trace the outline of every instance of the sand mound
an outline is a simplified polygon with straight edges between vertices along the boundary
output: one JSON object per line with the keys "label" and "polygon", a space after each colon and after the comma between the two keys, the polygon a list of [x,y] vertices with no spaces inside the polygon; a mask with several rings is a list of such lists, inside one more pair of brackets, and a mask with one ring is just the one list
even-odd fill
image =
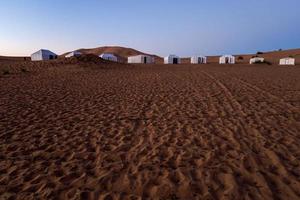
{"label": "sand mound", "polygon": [[38,72],[42,70],[45,70],[49,68],[63,68],[67,66],[80,67],[92,68],[97,69],[105,69],[122,67],[126,67],[128,65],[121,65],[118,63],[113,62],[105,60],[99,57],[92,54],[88,54],[86,55],[82,55],[78,57],[64,58],[60,58],[55,60],[41,61],[33,61],[11,60],[0,60],[0,76],[10,74],[10,75],[22,73],[34,72]]}
{"label": "sand mound", "polygon": [[92,54],[99,55],[103,53],[113,53],[123,57],[126,57],[141,54],[146,54],[142,52],[131,48],[128,48],[115,46],[112,47],[108,46],[106,47],[101,47],[90,49],[82,49],[78,50],[85,54]]}
{"label": "sand mound", "polygon": [[[142,54],[147,55],[151,55],[151,54],[146,53],[130,48],[115,46],[108,46],[104,47],[101,47],[89,49],[82,49],[76,50],[84,54],[87,54],[100,55],[104,53],[111,53],[115,54],[118,58],[120,62],[126,63],[129,56],[133,56]],[[153,55],[151,56],[154,56],[157,61],[162,61],[162,58],[159,57],[155,55]],[[68,53],[66,53],[61,56],[64,56]]]}
{"label": "sand mound", "polygon": [[86,55],[81,55],[77,57],[65,58],[60,58],[56,61],[59,62],[61,62],[65,64],[114,64],[113,62],[109,61],[103,59],[98,56],[91,54],[84,54]]}

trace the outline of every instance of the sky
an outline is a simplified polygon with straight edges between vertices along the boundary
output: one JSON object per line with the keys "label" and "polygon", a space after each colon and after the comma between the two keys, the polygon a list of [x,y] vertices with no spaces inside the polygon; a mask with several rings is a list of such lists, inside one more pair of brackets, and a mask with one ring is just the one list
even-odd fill
{"label": "sky", "polygon": [[38,0],[0,0],[0,55],[21,56],[26,56],[42,48],[48,49],[59,54],[81,48],[90,48],[104,46],[119,46],[130,47],[145,52],[165,56],[171,54],[176,54],[180,56],[199,55],[211,55],[249,53],[281,49],[300,48],[300,14],[299,10],[300,0],[208,0],[124,0]]}

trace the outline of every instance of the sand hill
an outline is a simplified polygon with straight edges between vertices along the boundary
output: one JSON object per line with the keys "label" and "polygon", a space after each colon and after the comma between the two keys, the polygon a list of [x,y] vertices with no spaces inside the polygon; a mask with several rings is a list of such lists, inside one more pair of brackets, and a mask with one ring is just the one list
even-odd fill
{"label": "sand hill", "polygon": [[[122,63],[123,62],[127,62],[127,57],[132,56],[143,54],[146,55],[150,55],[154,56],[156,60],[161,61],[163,59],[158,56],[146,53],[130,48],[123,47],[117,46],[104,46],[106,47],[102,47],[87,49],[80,49],[76,50],[84,54],[90,54],[99,55],[103,53],[112,53],[116,55]],[[66,53],[61,56],[68,54]]]}
{"label": "sand hill", "polygon": [[2,76],[1,75],[8,74],[15,76],[21,73],[29,72],[46,71],[50,68],[67,68],[70,66],[74,66],[92,69],[93,68],[99,69],[116,68],[122,66],[122,68],[128,67],[129,65],[122,63],[116,63],[109,61],[103,59],[95,55],[91,54],[85,54],[87,55],[82,55],[78,57],[66,58],[62,57],[54,60],[42,61],[35,61],[33,62],[28,60],[24,61],[17,57],[14,61],[13,57],[4,58],[4,57],[0,58],[0,79]]}

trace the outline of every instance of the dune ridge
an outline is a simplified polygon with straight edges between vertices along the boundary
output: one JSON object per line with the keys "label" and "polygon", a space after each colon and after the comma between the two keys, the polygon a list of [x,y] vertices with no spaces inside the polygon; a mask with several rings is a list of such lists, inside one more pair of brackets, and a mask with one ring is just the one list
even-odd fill
{"label": "dune ridge", "polygon": [[[157,61],[162,60],[163,59],[156,55],[153,55],[139,51],[135,49],[131,48],[116,46],[103,46],[105,47],[100,47],[88,49],[81,49],[75,50],[85,54],[93,54],[98,56],[104,53],[111,53],[117,56],[119,61],[124,63],[127,62],[127,58],[130,56],[143,55],[149,55],[154,56]],[[66,53],[61,56],[68,54]]]}

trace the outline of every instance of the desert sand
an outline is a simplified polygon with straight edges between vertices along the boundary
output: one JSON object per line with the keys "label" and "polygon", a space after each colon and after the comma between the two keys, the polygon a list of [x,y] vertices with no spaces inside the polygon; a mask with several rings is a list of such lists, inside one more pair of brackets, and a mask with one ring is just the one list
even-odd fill
{"label": "desert sand", "polygon": [[96,62],[83,64],[76,61],[51,61],[42,63],[20,62],[0,62],[0,161],[0,199],[171,199],[300,199],[300,66],[285,67],[262,65],[178,65],[127,65]]}

